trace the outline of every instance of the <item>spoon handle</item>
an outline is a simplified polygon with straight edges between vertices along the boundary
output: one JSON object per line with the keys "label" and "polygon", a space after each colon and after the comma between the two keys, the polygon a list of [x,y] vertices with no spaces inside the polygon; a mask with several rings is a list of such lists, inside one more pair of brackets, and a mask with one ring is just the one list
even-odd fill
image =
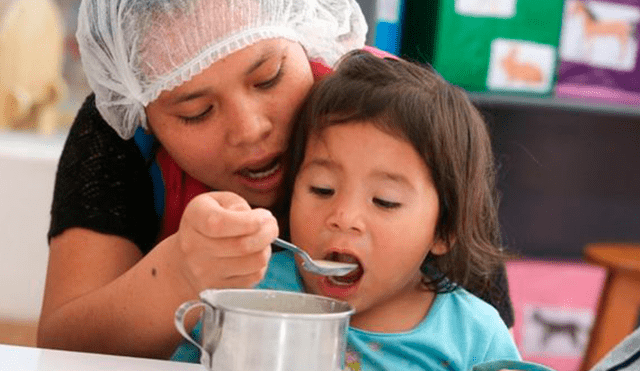
{"label": "spoon handle", "polygon": [[302,253],[306,254],[306,252],[305,252],[295,245],[280,238],[277,238],[271,243],[281,248],[287,249],[293,251],[297,253]]}

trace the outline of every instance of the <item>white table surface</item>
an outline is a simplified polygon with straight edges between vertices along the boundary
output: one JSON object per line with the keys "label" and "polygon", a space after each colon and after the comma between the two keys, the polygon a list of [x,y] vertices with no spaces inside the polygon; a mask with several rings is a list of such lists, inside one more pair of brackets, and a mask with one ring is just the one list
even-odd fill
{"label": "white table surface", "polygon": [[0,371],[129,371],[206,371],[205,367],[201,365],[159,360],[76,352],[55,350],[0,344]]}

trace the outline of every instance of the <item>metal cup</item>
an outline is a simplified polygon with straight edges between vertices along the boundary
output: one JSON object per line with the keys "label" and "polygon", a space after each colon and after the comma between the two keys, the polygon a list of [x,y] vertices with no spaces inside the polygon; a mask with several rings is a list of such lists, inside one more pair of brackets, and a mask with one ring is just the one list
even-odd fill
{"label": "metal cup", "polygon": [[[200,292],[200,300],[187,301],[179,307],[175,314],[175,324],[179,332],[189,341],[201,350],[201,363],[212,371],[245,371],[250,370],[273,371],[298,370],[315,371],[334,371],[343,369],[346,346],[346,336],[350,317],[355,310],[347,303],[324,297],[310,294],[268,290],[242,289],[232,289],[216,290],[211,289]],[[187,312],[197,307],[203,308],[202,319],[202,345],[190,336],[184,325],[184,318]]]}

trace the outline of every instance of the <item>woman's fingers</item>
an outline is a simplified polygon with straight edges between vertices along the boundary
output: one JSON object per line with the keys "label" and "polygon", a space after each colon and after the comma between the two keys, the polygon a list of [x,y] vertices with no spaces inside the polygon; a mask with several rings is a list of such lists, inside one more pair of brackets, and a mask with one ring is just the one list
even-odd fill
{"label": "woman's fingers", "polygon": [[248,256],[240,257],[228,258],[223,261],[223,265],[225,266],[226,287],[250,287],[258,283],[263,277],[266,271],[271,254],[271,250],[270,248]]}
{"label": "woman's fingers", "polygon": [[240,211],[244,211],[251,210],[250,206],[246,200],[240,196],[232,192],[218,191],[203,194],[202,196],[210,198],[216,202],[224,209]]}
{"label": "woman's fingers", "polygon": [[204,278],[213,274],[223,279],[227,279],[238,276],[250,275],[265,269],[271,256],[271,248],[265,248],[253,253],[229,257],[220,257],[216,255],[207,253],[206,251],[200,254],[193,254],[188,257],[193,271],[196,275]]}
{"label": "woman's fingers", "polygon": [[176,238],[183,253],[185,265],[185,274],[197,289],[233,287],[249,287],[255,284],[264,276],[271,254],[271,243],[277,236],[279,231],[276,218],[267,209],[251,209],[247,202],[239,196],[229,192],[212,192],[195,197],[186,207]]}
{"label": "woman's fingers", "polygon": [[271,212],[265,209],[251,209],[247,202],[239,196],[229,192],[211,192],[197,197],[189,203],[185,211],[182,221],[186,223],[197,232],[206,237],[218,238],[237,237],[245,236],[259,231],[266,224],[277,222]]}

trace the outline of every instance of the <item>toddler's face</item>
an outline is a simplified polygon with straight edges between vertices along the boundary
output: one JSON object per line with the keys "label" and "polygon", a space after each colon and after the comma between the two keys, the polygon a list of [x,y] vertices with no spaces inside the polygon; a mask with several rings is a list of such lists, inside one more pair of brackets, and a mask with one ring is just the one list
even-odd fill
{"label": "toddler's face", "polygon": [[[434,296],[421,287],[420,266],[427,253],[443,254],[448,249],[434,238],[439,209],[438,196],[428,168],[411,144],[381,131],[368,122],[356,122],[327,128],[318,136],[311,137],[307,146],[303,163],[295,183],[291,212],[291,237],[293,242],[308,251],[313,258],[359,263],[359,268],[345,277],[326,277],[313,275],[301,269],[307,291],[347,301],[357,309],[350,323],[356,327],[376,331],[393,331],[395,326],[413,327],[424,316]],[[412,320],[403,316],[417,313],[417,317]]]}

